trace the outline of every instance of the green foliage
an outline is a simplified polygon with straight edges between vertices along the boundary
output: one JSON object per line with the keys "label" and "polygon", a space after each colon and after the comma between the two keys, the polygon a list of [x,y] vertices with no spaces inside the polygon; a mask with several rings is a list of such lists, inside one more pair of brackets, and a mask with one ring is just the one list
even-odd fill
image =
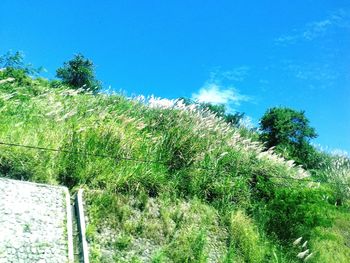
{"label": "green foliage", "polygon": [[224,104],[216,104],[201,102],[203,103],[197,103],[194,101],[188,98],[187,98],[182,97],[178,99],[183,101],[185,105],[189,105],[193,104],[198,106],[200,109],[207,110],[211,112],[217,116],[224,119],[225,121],[233,126],[238,127],[245,114],[240,112],[230,113],[226,112],[226,108]]}
{"label": "green foliage", "polygon": [[33,176],[32,172],[28,171],[28,166],[27,168],[25,157],[19,158],[20,159],[7,157],[3,155],[4,156],[0,156],[0,175],[4,177],[13,179],[22,180],[28,180],[32,178]]}
{"label": "green foliage", "polygon": [[18,51],[14,53],[10,51],[0,57],[0,79],[14,78],[14,81],[20,85],[31,85],[31,79],[28,75],[37,75],[43,68],[37,68],[39,69],[34,68],[32,64],[26,64],[24,61],[24,54]]}
{"label": "green foliage", "polygon": [[123,250],[127,249],[131,242],[131,237],[127,235],[121,235],[123,236],[117,237],[119,238],[115,241],[114,246],[116,250]]}
{"label": "green foliage", "polygon": [[318,136],[316,135],[315,129],[309,126],[309,120],[305,117],[305,113],[302,111],[296,111],[290,108],[276,107],[268,110],[263,116],[260,121],[261,139],[265,144],[267,148],[275,147],[276,151],[283,154],[288,159],[294,159],[297,163],[305,165],[307,167],[313,164],[312,163],[313,159],[311,155],[314,154],[314,148],[309,144],[309,140]]}
{"label": "green foliage", "polygon": [[336,218],[332,226],[330,227],[319,227],[315,228],[312,232],[311,244],[310,244],[312,251],[316,251],[312,262],[324,263],[333,262],[345,263],[349,261],[350,256],[350,252],[349,248],[350,244],[350,230],[349,211],[339,211],[335,210],[332,216]]}
{"label": "green foliage", "polygon": [[[148,198],[145,205],[141,205],[144,201],[144,196],[127,196],[119,194],[115,195],[103,193],[91,192],[87,191],[85,196],[90,220],[95,225],[100,226],[95,231],[94,238],[91,242],[100,244],[106,249],[114,252],[116,258],[130,258],[130,253],[141,254],[143,258],[151,256],[153,262],[208,262],[210,252],[217,261],[224,252],[226,247],[225,240],[226,239],[225,232],[218,226],[219,222],[219,218],[216,210],[203,203],[198,200],[193,200],[189,202],[180,199],[174,200],[163,196],[162,198]],[[116,238],[114,242],[107,233],[114,229]],[[148,249],[147,255],[142,254]],[[111,215],[111,217],[106,217],[106,215]]]}
{"label": "green foliage", "polygon": [[229,219],[229,226],[230,242],[231,250],[233,247],[238,257],[242,258],[244,262],[249,262],[253,263],[263,262],[266,253],[265,248],[260,238],[256,227],[248,216],[245,215],[245,213],[239,210],[234,213],[232,213]]}
{"label": "green foliage", "polygon": [[161,251],[157,252],[152,258],[151,263],[164,263],[168,262],[168,260],[164,253]]}
{"label": "green foliage", "polygon": [[5,68],[3,71],[0,71],[0,79],[9,79],[13,78],[13,81],[16,81],[18,84],[23,85],[27,85],[31,83],[30,79],[24,70],[20,69],[9,68]]}
{"label": "green foliage", "polygon": [[309,122],[306,118],[303,111],[299,112],[288,108],[279,108],[275,107],[275,108],[270,109],[265,113],[260,122],[261,124],[262,136],[265,140],[268,148],[269,147],[283,144],[287,145],[291,143],[301,143],[311,138],[315,138],[317,135],[314,129],[309,126]]}
{"label": "green foliage", "polygon": [[238,127],[245,114],[243,113],[237,112],[233,114],[232,113],[228,113],[227,114],[225,105],[222,104],[216,105],[209,103],[201,103],[200,106],[202,108],[205,110],[209,110],[211,112],[215,114],[219,117],[223,118],[225,121],[226,122],[234,126]]}
{"label": "green foliage", "polygon": [[322,153],[320,164],[317,170],[313,171],[315,177],[320,181],[329,183],[329,187],[332,189],[335,205],[341,205],[345,204],[350,201],[350,160],[348,156],[334,155]]}
{"label": "green foliage", "polygon": [[215,114],[219,117],[224,117],[225,115],[226,109],[224,104],[218,104],[204,103],[204,102],[199,104],[201,108],[205,110],[209,110],[211,112]]}
{"label": "green foliage", "polygon": [[167,250],[167,254],[169,254],[169,258],[173,258],[173,262],[178,263],[186,262],[187,263],[200,263],[207,262],[206,247],[206,243],[207,243],[205,231],[201,229],[200,230],[192,229],[188,229],[187,233],[180,233],[182,234],[179,238],[172,242]]}
{"label": "green foliage", "polygon": [[[317,253],[322,244],[331,244],[332,235],[322,235],[319,239],[313,232],[320,228],[330,231],[348,231],[348,224],[339,224],[339,228],[332,227],[338,217],[337,213],[325,220],[330,211],[344,209],[347,200],[345,188],[337,190],[333,185],[348,180],[348,170],[323,156],[320,160],[326,167],[332,164],[332,170],[324,169],[312,172],[312,177],[308,177],[305,171],[286,162],[270,151],[263,151],[262,145],[251,142],[252,136],[218,118],[211,111],[200,109],[153,108],[118,95],[82,93],[78,90],[69,90],[65,87],[52,88],[49,82],[41,79],[29,79],[30,89],[16,83],[0,83],[0,108],[1,114],[0,141],[57,149],[62,151],[48,151],[0,145],[0,173],[7,177],[69,186],[73,190],[82,186],[86,188],[89,223],[87,234],[89,238],[92,262],[129,262],[133,261],[177,262],[297,262],[294,249],[290,247],[290,241],[301,235],[309,238],[313,253]],[[321,182],[319,186],[296,178],[316,179]],[[342,251],[333,252],[344,258],[348,251],[345,245]],[[116,254],[112,259],[109,254]],[[106,249],[112,253],[105,253]]]}
{"label": "green foliage", "polygon": [[230,124],[237,127],[240,125],[240,121],[244,118],[245,113],[244,113],[237,112],[233,114],[229,113],[226,113],[225,117],[224,118],[225,121]]}
{"label": "green foliage", "polygon": [[74,58],[69,61],[64,63],[63,67],[57,69],[56,73],[58,78],[62,79],[63,83],[75,89],[81,89],[94,92],[98,91],[101,87],[100,82],[96,79],[94,69],[94,65],[92,61],[86,58],[81,54],[76,54]]}
{"label": "green foliage", "polygon": [[295,186],[288,187],[281,187],[275,190],[274,198],[267,203],[265,214],[260,216],[266,220],[266,227],[270,233],[274,234],[282,241],[287,243],[299,236],[308,237],[312,229],[319,226],[327,226],[332,222],[329,218],[329,212],[331,205],[325,200],[328,193],[322,189],[306,188],[295,188]]}
{"label": "green foliage", "polygon": [[18,51],[14,53],[13,55],[11,51],[8,51],[8,52],[1,56],[0,57],[0,63],[1,67],[5,68],[10,67],[8,68],[24,69],[23,59],[24,57],[23,53]]}
{"label": "green foliage", "polygon": [[0,68],[19,70],[23,71],[23,73],[28,74],[34,74],[34,75],[38,73],[43,69],[41,68],[34,68],[32,64],[26,64],[24,61],[24,55],[22,52],[18,51],[13,54],[11,50],[0,57]]}

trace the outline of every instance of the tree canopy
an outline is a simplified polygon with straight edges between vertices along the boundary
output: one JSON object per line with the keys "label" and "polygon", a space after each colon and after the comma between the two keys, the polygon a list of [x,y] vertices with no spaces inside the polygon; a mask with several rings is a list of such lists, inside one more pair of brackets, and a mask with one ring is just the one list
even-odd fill
{"label": "tree canopy", "polygon": [[74,58],[69,61],[64,63],[63,67],[59,68],[56,72],[56,76],[61,79],[63,83],[73,88],[77,89],[82,88],[85,90],[94,91],[98,91],[101,87],[101,83],[96,79],[94,65],[92,61],[86,58],[81,54],[76,54]]}
{"label": "tree canopy", "polygon": [[266,111],[260,121],[260,129],[261,131],[260,138],[265,144],[267,148],[276,147],[277,152],[281,153],[288,158],[293,158],[300,163],[305,163],[305,161],[314,149],[309,143],[310,139],[318,137],[314,128],[309,125],[309,121],[305,116],[305,111],[298,111],[284,107],[275,107]]}

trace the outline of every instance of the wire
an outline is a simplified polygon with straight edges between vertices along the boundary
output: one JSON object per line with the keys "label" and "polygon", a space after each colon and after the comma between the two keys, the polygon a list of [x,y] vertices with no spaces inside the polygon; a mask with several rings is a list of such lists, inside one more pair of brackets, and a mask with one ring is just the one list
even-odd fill
{"label": "wire", "polygon": [[[147,163],[167,165],[171,168],[166,162],[160,162],[160,161],[140,159],[128,157],[120,157],[109,155],[99,154],[87,153],[89,152],[81,153],[76,151],[72,151],[61,149],[50,148],[37,146],[27,145],[15,143],[9,143],[1,141],[0,140],[0,145],[11,147],[17,147],[46,151],[57,152],[86,155],[87,156],[91,156],[103,158],[109,158],[115,160],[135,161],[136,162]],[[301,178],[301,179],[283,176],[274,176],[270,178],[272,179],[276,178],[279,179],[294,180],[300,182],[309,182],[318,183],[337,184],[346,186],[350,187],[350,184],[341,183],[323,182],[316,181],[305,178]],[[206,171],[210,170],[222,173],[231,174],[231,173],[224,171],[218,171],[216,170],[218,169],[201,166],[192,166],[191,168],[204,170]]]}
{"label": "wire", "polygon": [[126,157],[120,157],[108,155],[98,154],[89,153],[87,152],[83,153],[61,149],[48,148],[44,147],[35,146],[18,144],[14,143],[9,143],[1,142],[0,140],[0,145],[8,146],[13,147],[18,147],[32,149],[47,151],[58,152],[68,153],[85,155],[90,156],[92,156],[104,158],[108,158],[118,160],[134,161],[148,163],[167,164],[161,162],[149,160],[137,159]]}

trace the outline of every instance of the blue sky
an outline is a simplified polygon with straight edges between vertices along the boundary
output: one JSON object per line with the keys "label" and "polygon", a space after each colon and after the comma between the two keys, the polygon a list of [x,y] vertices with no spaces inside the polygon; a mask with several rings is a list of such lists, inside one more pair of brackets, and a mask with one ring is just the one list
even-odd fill
{"label": "blue sky", "polygon": [[128,95],[141,94],[172,98],[183,96],[219,103],[225,103],[230,110],[245,112],[256,123],[269,107],[285,106],[304,111],[320,136],[313,142],[332,149],[350,150],[350,2],[338,0],[254,1],[194,1],[139,1],[41,0],[0,0],[0,55],[9,50],[22,50],[26,56],[26,61],[47,68],[46,77],[53,78],[56,69],[76,53],[80,52],[95,62],[97,75],[106,88],[110,86],[117,91],[124,90]]}

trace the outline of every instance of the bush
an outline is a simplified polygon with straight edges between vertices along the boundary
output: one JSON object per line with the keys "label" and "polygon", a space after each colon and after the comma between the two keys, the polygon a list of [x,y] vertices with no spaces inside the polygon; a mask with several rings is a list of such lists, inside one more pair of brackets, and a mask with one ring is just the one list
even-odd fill
{"label": "bush", "polygon": [[344,263],[348,263],[350,256],[350,223],[348,213],[348,211],[334,210],[334,214],[332,215],[335,219],[332,226],[327,228],[325,227],[318,227],[313,230],[310,245],[311,248],[314,253],[314,258],[312,262],[323,263],[333,262]]}
{"label": "bush", "polygon": [[0,80],[2,79],[6,79],[13,78],[16,83],[23,86],[30,85],[31,83],[31,79],[23,69],[22,69],[7,68],[2,71],[0,71]]}
{"label": "bush", "polygon": [[322,189],[306,188],[301,187],[297,188],[293,187],[281,187],[276,189],[274,199],[270,200],[266,205],[265,211],[266,227],[270,233],[274,234],[281,240],[288,243],[292,240],[299,236],[302,236],[308,238],[312,229],[319,226],[328,226],[331,222],[331,221],[328,215],[330,204],[326,201],[327,191]]}

